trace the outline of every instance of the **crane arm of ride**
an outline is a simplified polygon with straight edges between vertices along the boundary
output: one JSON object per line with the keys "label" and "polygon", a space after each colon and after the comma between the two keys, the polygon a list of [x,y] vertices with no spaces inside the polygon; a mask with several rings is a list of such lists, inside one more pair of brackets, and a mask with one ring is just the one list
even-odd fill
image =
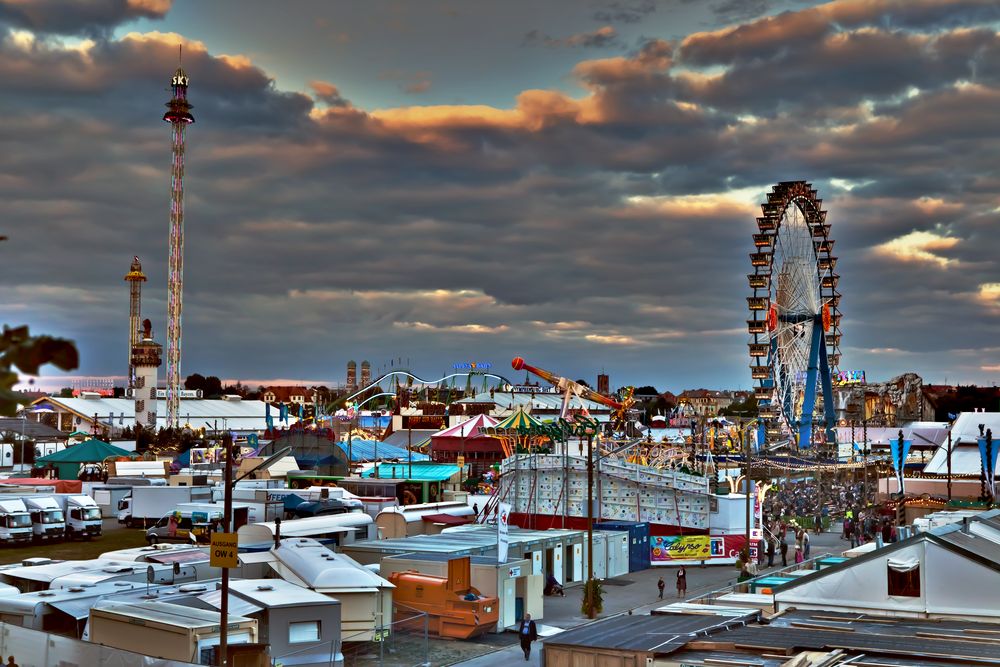
{"label": "crane arm of ride", "polygon": [[520,357],[515,357],[512,361],[512,368],[519,371],[524,370],[533,374],[549,382],[562,392],[571,392],[576,395],[599,403],[615,410],[619,410],[625,407],[622,403],[601,394],[582,384],[564,377],[558,376],[546,370],[529,365]]}

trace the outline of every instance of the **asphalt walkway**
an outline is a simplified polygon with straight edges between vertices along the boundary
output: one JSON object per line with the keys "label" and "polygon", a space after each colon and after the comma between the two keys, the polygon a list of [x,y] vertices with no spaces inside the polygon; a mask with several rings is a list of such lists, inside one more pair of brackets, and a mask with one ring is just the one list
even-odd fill
{"label": "asphalt walkway", "polygon": [[[681,600],[676,596],[675,581],[676,567],[655,567],[648,570],[630,573],[604,584],[604,609],[599,619],[629,613],[648,614],[652,609]],[[536,621],[540,634],[545,635],[580,626],[591,621],[580,614],[581,586],[566,588],[566,597],[546,597],[544,603],[544,618]],[[688,592],[685,598],[690,599],[736,583],[738,572],[733,565],[723,566],[687,567]],[[462,667],[510,667],[515,664],[538,665],[544,636],[533,645],[531,659],[525,662],[519,646],[514,645],[455,665]],[[811,535],[811,558],[826,552],[839,554],[850,546],[835,533],[824,533],[820,535]],[[666,584],[664,600],[658,599],[657,582],[662,575]],[[780,567],[780,554],[775,559]]]}

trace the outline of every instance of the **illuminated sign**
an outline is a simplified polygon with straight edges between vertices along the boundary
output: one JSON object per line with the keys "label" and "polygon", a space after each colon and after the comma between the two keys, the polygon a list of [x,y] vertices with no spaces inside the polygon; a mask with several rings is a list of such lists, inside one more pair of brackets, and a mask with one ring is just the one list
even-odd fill
{"label": "illuminated sign", "polygon": [[862,370],[852,370],[850,371],[840,371],[832,377],[832,383],[839,386],[846,385],[865,384],[865,372]]}
{"label": "illuminated sign", "polygon": [[453,365],[454,370],[489,370],[493,365],[489,362],[460,362]]}

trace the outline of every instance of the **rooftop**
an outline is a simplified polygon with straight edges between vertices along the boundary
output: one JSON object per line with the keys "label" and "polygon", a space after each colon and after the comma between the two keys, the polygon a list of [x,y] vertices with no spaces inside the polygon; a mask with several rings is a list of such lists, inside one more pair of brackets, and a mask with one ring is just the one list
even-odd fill
{"label": "rooftop", "polygon": [[546,644],[638,651],[654,653],[669,653],[680,648],[697,636],[707,635],[730,628],[742,627],[745,623],[745,614],[734,616],[724,616],[693,614],[667,614],[643,616],[618,616],[572,629],[546,639]]}

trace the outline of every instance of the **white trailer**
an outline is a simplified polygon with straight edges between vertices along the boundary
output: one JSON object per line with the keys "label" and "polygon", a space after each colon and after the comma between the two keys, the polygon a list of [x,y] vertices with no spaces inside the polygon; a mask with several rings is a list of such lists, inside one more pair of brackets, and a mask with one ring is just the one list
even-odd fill
{"label": "white trailer", "polygon": [[143,527],[156,522],[172,509],[183,503],[204,502],[212,502],[212,489],[208,486],[134,486],[130,495],[119,501],[118,522],[131,527]]}
{"label": "white trailer", "polygon": [[80,494],[53,494],[49,496],[56,501],[64,513],[66,521],[66,539],[72,539],[78,537],[82,539],[88,539],[102,535],[103,529],[103,523],[100,508],[91,496]]}
{"label": "white trailer", "polygon": [[0,542],[7,544],[22,542],[31,542],[33,535],[33,531],[31,518],[24,503],[20,497],[8,497],[0,499]]}

